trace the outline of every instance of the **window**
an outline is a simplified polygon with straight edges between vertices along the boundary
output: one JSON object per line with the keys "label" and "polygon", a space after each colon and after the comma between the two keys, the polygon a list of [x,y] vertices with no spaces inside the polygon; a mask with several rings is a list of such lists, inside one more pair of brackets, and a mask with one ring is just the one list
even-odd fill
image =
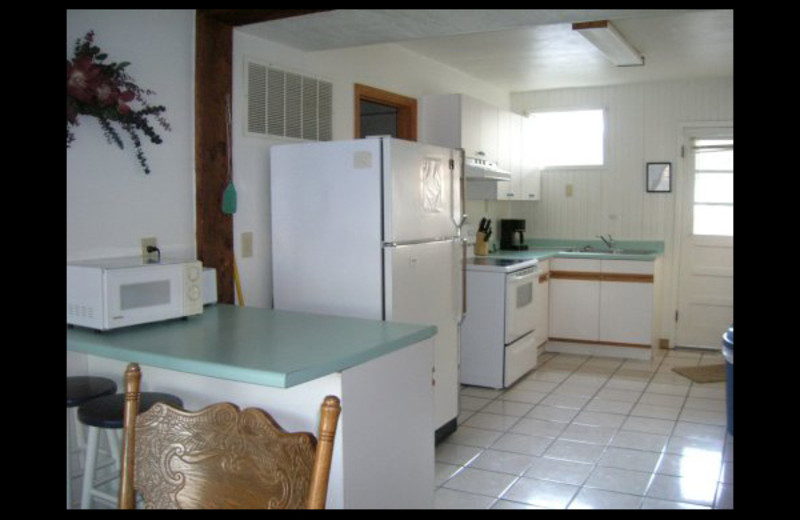
{"label": "window", "polygon": [[604,166],[604,128],[605,124],[604,109],[582,110],[537,112],[531,113],[528,117],[529,131],[532,161],[542,167],[571,167]]}
{"label": "window", "polygon": [[694,190],[693,235],[704,235],[733,236],[733,139],[699,139],[694,141],[694,161],[695,165]]}

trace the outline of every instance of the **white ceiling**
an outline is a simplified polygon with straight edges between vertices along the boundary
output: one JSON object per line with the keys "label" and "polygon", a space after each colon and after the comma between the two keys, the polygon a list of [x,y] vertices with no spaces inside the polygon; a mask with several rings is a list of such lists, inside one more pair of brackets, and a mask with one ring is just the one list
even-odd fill
{"label": "white ceiling", "polygon": [[[315,51],[392,42],[510,92],[559,88],[594,86],[678,79],[733,76],[733,10],[335,10],[240,27],[244,32],[306,51]],[[571,22],[611,19],[618,30],[645,58],[645,65],[640,67],[615,67],[587,41],[571,29]]]}

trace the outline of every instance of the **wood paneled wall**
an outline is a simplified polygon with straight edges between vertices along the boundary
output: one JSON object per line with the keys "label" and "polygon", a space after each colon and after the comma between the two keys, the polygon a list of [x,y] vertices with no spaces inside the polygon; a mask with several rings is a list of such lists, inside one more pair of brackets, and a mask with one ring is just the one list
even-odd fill
{"label": "wood paneled wall", "polygon": [[[606,167],[598,169],[584,169],[544,170],[542,177],[542,201],[520,206],[514,216],[528,219],[528,235],[532,237],[553,238],[590,238],[602,233],[611,233],[618,239],[671,241],[673,232],[675,193],[661,194],[647,193],[645,189],[645,162],[671,162],[680,182],[679,132],[681,123],[733,120],[733,82],[731,78],[714,79],[527,92],[511,94],[511,109],[518,112],[546,109],[605,108],[607,112],[607,134]],[[566,197],[567,184],[573,184],[573,197]]]}

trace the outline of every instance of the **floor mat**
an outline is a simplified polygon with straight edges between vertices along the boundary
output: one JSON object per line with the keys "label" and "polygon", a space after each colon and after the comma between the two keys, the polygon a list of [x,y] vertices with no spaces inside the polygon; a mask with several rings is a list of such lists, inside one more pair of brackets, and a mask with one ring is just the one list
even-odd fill
{"label": "floor mat", "polygon": [[677,373],[686,377],[697,383],[701,383],[722,382],[726,380],[726,364],[715,364],[713,365],[706,365],[686,367],[673,367],[672,370]]}

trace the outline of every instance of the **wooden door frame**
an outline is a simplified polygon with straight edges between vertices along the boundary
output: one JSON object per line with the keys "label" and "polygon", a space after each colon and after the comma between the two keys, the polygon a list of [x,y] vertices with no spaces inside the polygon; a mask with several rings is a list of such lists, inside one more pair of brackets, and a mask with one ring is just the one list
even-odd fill
{"label": "wooden door frame", "polygon": [[354,138],[361,138],[361,101],[367,101],[389,106],[397,109],[397,124],[398,138],[413,141],[417,141],[417,99],[409,97],[362,84],[356,83],[354,87]]}

